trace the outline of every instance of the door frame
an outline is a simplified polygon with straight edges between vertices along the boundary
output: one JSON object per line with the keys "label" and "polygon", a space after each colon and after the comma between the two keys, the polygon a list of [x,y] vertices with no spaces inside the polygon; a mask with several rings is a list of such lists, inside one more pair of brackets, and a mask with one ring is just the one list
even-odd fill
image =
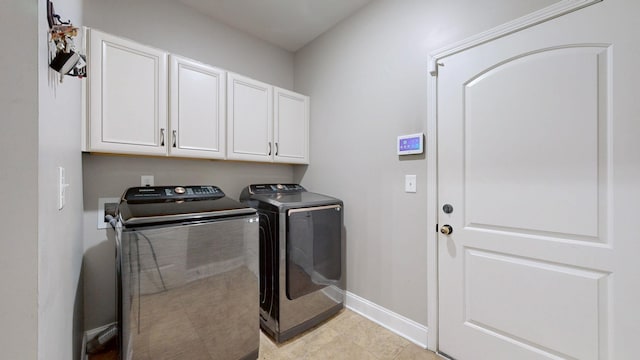
{"label": "door frame", "polygon": [[602,1],[604,0],[562,0],[554,4],[489,30],[436,50],[430,53],[428,61],[427,94],[427,153],[432,155],[427,157],[427,199],[434,199],[427,205],[427,229],[432,229],[436,231],[428,230],[427,237],[427,288],[428,292],[427,301],[428,328],[427,335],[427,348],[438,353],[438,328],[439,298],[438,283],[439,279],[438,270],[438,221],[439,205],[437,175],[438,167],[437,120],[438,116],[437,105],[437,85],[438,63],[444,58],[528,28]]}

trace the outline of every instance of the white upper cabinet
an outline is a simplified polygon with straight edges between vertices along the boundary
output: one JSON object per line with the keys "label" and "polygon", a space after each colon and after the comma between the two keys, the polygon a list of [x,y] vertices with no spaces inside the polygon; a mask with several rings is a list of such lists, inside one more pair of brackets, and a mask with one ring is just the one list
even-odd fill
{"label": "white upper cabinet", "polygon": [[283,89],[275,87],[274,92],[274,162],[308,164],[309,122],[309,97]]}
{"label": "white upper cabinet", "polygon": [[86,92],[83,113],[87,116],[83,130],[83,151],[140,155],[154,155],[195,158],[220,159],[298,164],[308,164],[309,144],[309,97],[299,94],[195,61],[92,29],[86,29],[85,37],[89,74],[83,87]]}
{"label": "white upper cabinet", "polygon": [[272,110],[273,94],[273,86],[233,73],[228,73],[227,90],[227,102],[228,128],[227,137],[228,151],[227,155],[228,159],[256,161],[273,161],[274,146],[272,138],[273,128],[273,114]]}
{"label": "white upper cabinet", "polygon": [[171,54],[170,59],[170,129],[169,154],[173,156],[196,157],[219,159],[225,159],[225,71],[191,60]]}
{"label": "white upper cabinet", "polygon": [[89,61],[88,88],[89,93],[88,106],[89,116],[88,127],[89,150],[116,153],[141,154],[165,154],[167,139],[167,53],[92,29],[89,33],[89,45],[88,49]]}
{"label": "white upper cabinet", "polygon": [[228,151],[227,155],[228,159],[304,164],[308,164],[309,97],[305,96],[236,74],[229,73],[227,85],[228,106],[228,128],[227,137]]}

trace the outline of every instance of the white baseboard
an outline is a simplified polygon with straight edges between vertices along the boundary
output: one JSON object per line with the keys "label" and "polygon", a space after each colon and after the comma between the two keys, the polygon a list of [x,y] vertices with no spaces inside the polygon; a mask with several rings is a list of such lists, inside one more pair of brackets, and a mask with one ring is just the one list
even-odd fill
{"label": "white baseboard", "polygon": [[86,353],[87,333],[86,335],[86,331],[83,335],[82,341],[81,354],[81,360],[88,360],[88,357]]}
{"label": "white baseboard", "polygon": [[423,348],[427,349],[427,340],[428,328],[425,326],[376,304],[359,296],[347,291],[346,294],[346,302],[345,306],[349,309],[363,316],[412,342]]}
{"label": "white baseboard", "polygon": [[83,336],[83,340],[81,354],[81,360],[88,360],[88,356],[86,353],[86,346],[87,342],[91,340],[100,333],[105,330],[112,325],[116,324],[115,322],[113,323],[107,324],[103,326],[85,331]]}

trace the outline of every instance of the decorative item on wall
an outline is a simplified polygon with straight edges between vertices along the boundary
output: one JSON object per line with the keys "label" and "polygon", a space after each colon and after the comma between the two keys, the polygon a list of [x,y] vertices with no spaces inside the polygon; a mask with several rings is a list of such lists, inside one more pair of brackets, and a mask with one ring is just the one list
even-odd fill
{"label": "decorative item on wall", "polygon": [[50,68],[51,68],[60,74],[60,81],[61,83],[66,75],[82,78],[86,76],[86,56],[77,52],[73,39],[78,33],[78,28],[73,26],[70,20],[63,21],[59,15],[55,13],[52,1],[47,0],[47,16],[49,27],[49,52],[50,56],[49,63]]}

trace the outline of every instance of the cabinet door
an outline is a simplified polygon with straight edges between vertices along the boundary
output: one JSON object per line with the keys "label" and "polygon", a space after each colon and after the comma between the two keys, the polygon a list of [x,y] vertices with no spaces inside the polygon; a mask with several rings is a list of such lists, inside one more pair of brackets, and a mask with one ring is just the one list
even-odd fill
{"label": "cabinet door", "polygon": [[177,56],[170,55],[170,135],[169,152],[171,156],[198,157],[220,159],[225,159],[225,71]]}
{"label": "cabinet door", "polygon": [[167,53],[91,29],[89,41],[89,125],[90,139],[89,150],[94,151],[135,154],[166,154],[167,132]]}
{"label": "cabinet door", "polygon": [[272,140],[272,112],[273,86],[232,73],[228,73],[227,92],[228,131],[227,136],[227,159],[258,161],[272,161],[273,157],[274,147]]}
{"label": "cabinet door", "polygon": [[274,162],[308,164],[309,112],[309,97],[283,89],[275,88],[274,115]]}

